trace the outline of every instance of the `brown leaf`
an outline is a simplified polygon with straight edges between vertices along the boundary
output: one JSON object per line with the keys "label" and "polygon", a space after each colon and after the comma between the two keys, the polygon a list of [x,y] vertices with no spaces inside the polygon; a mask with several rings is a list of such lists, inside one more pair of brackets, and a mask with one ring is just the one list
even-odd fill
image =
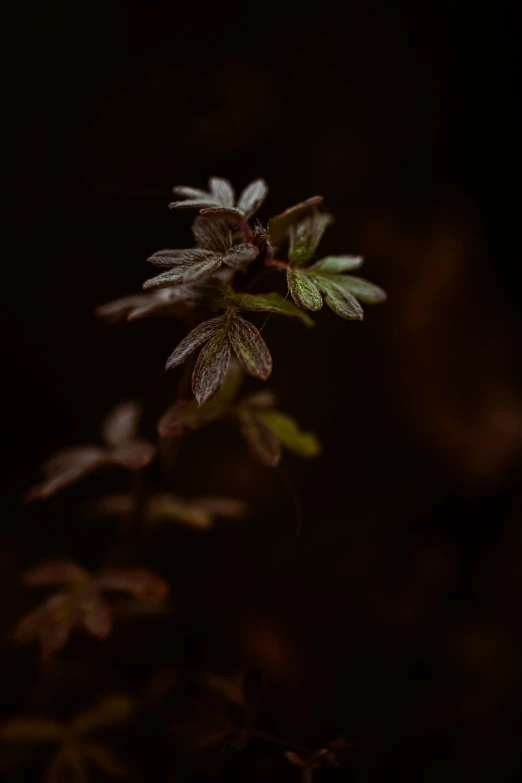
{"label": "brown leaf", "polygon": [[227,337],[227,331],[223,329],[213,336],[199,354],[192,376],[192,387],[194,395],[200,405],[213,396],[223,381],[227,370],[230,358],[230,347]]}
{"label": "brown leaf", "polygon": [[109,413],[103,422],[101,428],[102,436],[107,445],[113,447],[117,446],[134,438],[137,433],[140,419],[142,413],[140,404],[137,401],[129,400],[117,404]]}
{"label": "brown leaf", "polygon": [[228,339],[240,363],[249,374],[264,380],[269,377],[272,369],[272,359],[266,344],[255,326],[241,317],[237,316],[231,320],[228,332]]}
{"label": "brown leaf", "polygon": [[169,591],[168,584],[160,577],[144,569],[105,568],[99,574],[97,581],[98,586],[102,590],[109,590],[129,592],[136,597],[150,597],[160,600],[166,597]]}
{"label": "brown leaf", "polygon": [[60,561],[56,560],[40,565],[26,571],[22,576],[21,582],[28,586],[47,586],[63,584],[74,585],[76,584],[89,583],[91,579],[90,574],[82,567],[71,561]]}
{"label": "brown leaf", "polygon": [[220,330],[224,324],[225,319],[223,315],[207,320],[195,327],[178,345],[167,360],[166,366],[166,370],[183,363],[186,359],[195,349],[208,340]]}
{"label": "brown leaf", "polygon": [[307,215],[313,213],[317,207],[323,200],[323,196],[315,196],[290,208],[271,219],[268,226],[268,230],[271,243],[276,246],[282,245],[287,237],[290,227]]}
{"label": "brown leaf", "polygon": [[281,445],[279,440],[267,426],[255,415],[245,409],[240,412],[238,417],[242,434],[253,457],[269,467],[274,467],[278,465],[281,459]]}

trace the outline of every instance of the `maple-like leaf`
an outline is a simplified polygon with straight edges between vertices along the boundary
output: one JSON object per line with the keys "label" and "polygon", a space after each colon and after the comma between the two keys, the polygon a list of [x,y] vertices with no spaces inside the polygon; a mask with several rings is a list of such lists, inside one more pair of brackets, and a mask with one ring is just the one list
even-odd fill
{"label": "maple-like leaf", "polygon": [[71,561],[54,561],[28,570],[22,577],[23,585],[40,587],[62,585],[60,591],[47,598],[42,605],[22,619],[11,635],[16,644],[24,644],[36,639],[40,642],[42,656],[45,660],[65,646],[73,629],[79,627],[101,640],[106,639],[112,628],[112,616],[111,607],[103,593],[107,591],[124,591],[138,598],[148,597],[161,602],[168,595],[168,584],[158,576],[143,569],[131,569],[119,568],[103,569],[94,575]]}
{"label": "maple-like leaf", "polygon": [[155,456],[155,447],[145,439],[139,437],[137,431],[142,409],[136,401],[128,401],[117,404],[110,412],[102,424],[101,431],[105,446],[90,444],[62,449],[46,460],[41,467],[45,479],[27,491],[25,495],[25,501],[46,499],[100,468],[117,465],[131,471],[139,470],[149,464]]}

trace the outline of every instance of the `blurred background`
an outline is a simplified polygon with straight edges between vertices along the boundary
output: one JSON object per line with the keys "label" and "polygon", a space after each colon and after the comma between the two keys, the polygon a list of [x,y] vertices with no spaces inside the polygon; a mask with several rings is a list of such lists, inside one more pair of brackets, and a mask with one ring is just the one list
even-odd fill
{"label": "blurred background", "polygon": [[[323,252],[364,254],[363,275],[387,289],[389,300],[353,324],[321,311],[314,331],[271,317],[263,333],[275,359],[270,385],[278,394],[281,408],[320,435],[325,453],[311,462],[286,458],[280,474],[248,459],[237,433],[220,423],[190,437],[169,488],[179,492],[236,495],[250,504],[246,521],[219,523],[211,532],[169,527],[146,542],[140,563],[160,571],[171,584],[176,610],[170,618],[125,619],[105,645],[79,635],[55,660],[39,663],[36,648],[1,647],[2,717],[34,713],[67,716],[107,690],[127,690],[147,704],[144,718],[118,740],[138,780],[299,780],[300,771],[286,762],[280,749],[254,742],[243,753],[185,753],[172,725],[191,708],[186,673],[202,669],[228,676],[252,666],[262,670],[265,684],[258,726],[272,734],[316,749],[341,734],[359,743],[340,769],[318,774],[317,780],[515,781],[520,773],[522,548],[522,458],[520,196],[521,169],[520,42],[513,4],[348,0],[343,4],[297,5],[92,2],[78,5],[57,0],[37,5],[14,23],[8,87],[9,221],[12,246],[5,257],[3,418],[2,637],[37,600],[19,586],[19,571],[42,558],[64,555],[96,568],[115,534],[110,524],[86,520],[86,503],[126,477],[94,477],[43,505],[21,509],[18,497],[38,476],[38,465],[53,449],[97,439],[99,421],[120,398],[137,397],[145,401],[145,430],[152,436],[156,420],[173,399],[180,372],[163,373],[164,361],[184,332],[178,320],[152,320],[113,327],[94,318],[95,306],[138,290],[150,271],[144,259],[158,248],[190,245],[190,217],[167,210],[173,184],[204,187],[209,175],[229,177],[238,190],[259,176],[271,187],[261,220],[317,193],[337,218],[322,244]],[[13,780],[41,780],[40,766],[20,768],[6,764]],[[296,537],[296,494],[303,509],[302,534]]]}

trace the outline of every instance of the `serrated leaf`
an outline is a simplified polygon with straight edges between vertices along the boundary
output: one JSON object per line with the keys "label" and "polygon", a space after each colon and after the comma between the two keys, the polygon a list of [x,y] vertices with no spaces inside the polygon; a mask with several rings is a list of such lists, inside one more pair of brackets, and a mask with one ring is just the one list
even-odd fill
{"label": "serrated leaf", "polygon": [[180,265],[187,265],[210,259],[215,258],[215,251],[206,249],[194,248],[184,249],[173,250],[167,249],[158,251],[147,258],[147,261],[158,267],[172,267]]}
{"label": "serrated leaf", "polygon": [[283,244],[288,234],[290,227],[308,214],[312,213],[323,200],[323,196],[315,196],[288,209],[271,219],[268,225],[268,231],[271,243],[276,246]]}
{"label": "serrated leaf", "polygon": [[192,225],[192,231],[195,239],[199,247],[205,249],[222,253],[227,251],[232,245],[232,239],[230,230],[226,222],[222,220],[210,220],[198,215]]}
{"label": "serrated leaf", "polygon": [[289,260],[293,266],[298,266],[311,259],[315,253],[318,246],[327,227],[332,223],[332,217],[328,214],[315,211],[290,227],[289,235],[290,240],[289,255]]}
{"label": "serrated leaf", "polygon": [[387,299],[387,294],[382,288],[362,278],[349,275],[342,275],[342,287],[358,299],[368,304],[377,304],[383,302]]}
{"label": "serrated leaf", "polygon": [[295,303],[300,307],[308,310],[315,311],[319,310],[322,306],[323,302],[321,295],[314,281],[303,272],[289,268],[287,270],[287,281],[290,292]]}
{"label": "serrated leaf", "polygon": [[222,262],[221,257],[211,254],[208,258],[192,263],[183,262],[160,274],[143,282],[143,288],[147,290],[169,286],[180,283],[184,284],[193,282],[209,276],[221,266]]}
{"label": "serrated leaf", "polygon": [[250,183],[241,193],[237,205],[238,209],[242,211],[247,218],[254,214],[260,207],[266,198],[268,191],[268,187],[264,179],[257,179]]}
{"label": "serrated leaf", "polygon": [[225,207],[230,207],[234,205],[235,199],[235,192],[230,182],[226,179],[218,177],[211,177],[208,183],[210,193],[214,199],[215,203]]}
{"label": "serrated leaf", "polygon": [[135,713],[135,705],[132,699],[125,694],[114,694],[104,698],[84,711],[77,715],[72,724],[72,730],[77,735],[84,735],[94,731],[121,724],[129,719]]}
{"label": "serrated leaf", "polygon": [[268,467],[276,467],[279,463],[281,459],[281,445],[279,440],[275,434],[262,421],[256,414],[245,408],[238,411],[238,418],[241,432],[246,442],[252,456]]}
{"label": "serrated leaf", "polygon": [[315,325],[313,319],[293,303],[275,292],[264,294],[238,294],[236,298],[236,304],[240,309],[250,311],[256,311],[273,312],[288,316],[299,318],[305,325],[310,327]]}
{"label": "serrated leaf", "polygon": [[178,345],[168,359],[166,365],[167,370],[184,362],[189,355],[198,347],[209,339],[214,335],[223,327],[224,321],[224,316],[218,316],[218,317],[207,320],[195,327]]}
{"label": "serrated leaf", "polygon": [[325,297],[326,304],[338,315],[348,320],[362,320],[364,315],[362,308],[355,297],[344,288],[341,282],[334,277],[328,278],[325,276],[315,278],[315,281],[320,288]]}
{"label": "serrated leaf", "polygon": [[322,259],[315,264],[310,269],[310,271],[319,272],[327,274],[337,274],[359,268],[363,263],[363,256],[340,255],[338,256],[329,256]]}
{"label": "serrated leaf", "polygon": [[244,243],[233,246],[222,258],[222,262],[235,269],[244,270],[259,254],[259,250],[253,245],[249,243]]}
{"label": "serrated leaf", "polygon": [[0,727],[0,738],[8,742],[18,742],[27,743],[45,741],[62,741],[65,732],[64,728],[61,724],[51,719],[37,718],[14,718],[4,723]]}
{"label": "serrated leaf", "polygon": [[225,328],[213,336],[199,354],[192,376],[192,389],[197,401],[201,405],[213,396],[223,381],[227,370],[230,358],[230,347],[227,337],[227,332]]}
{"label": "serrated leaf", "polygon": [[264,380],[269,377],[272,369],[272,359],[266,344],[254,325],[237,315],[231,322],[227,333],[229,341],[240,363],[249,374]]}
{"label": "serrated leaf", "polygon": [[313,433],[301,431],[296,421],[291,417],[281,412],[273,410],[267,410],[257,412],[257,417],[267,426],[283,445],[298,455],[304,457],[312,457],[318,455],[321,450],[320,444],[317,438]]}

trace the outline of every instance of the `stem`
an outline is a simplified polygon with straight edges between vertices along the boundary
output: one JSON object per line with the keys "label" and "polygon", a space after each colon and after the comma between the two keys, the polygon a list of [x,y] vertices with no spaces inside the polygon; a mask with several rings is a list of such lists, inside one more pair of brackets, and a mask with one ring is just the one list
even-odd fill
{"label": "stem", "polygon": [[264,263],[268,267],[274,267],[284,269],[288,269],[290,265],[289,263],[277,260],[278,259],[269,259]]}

